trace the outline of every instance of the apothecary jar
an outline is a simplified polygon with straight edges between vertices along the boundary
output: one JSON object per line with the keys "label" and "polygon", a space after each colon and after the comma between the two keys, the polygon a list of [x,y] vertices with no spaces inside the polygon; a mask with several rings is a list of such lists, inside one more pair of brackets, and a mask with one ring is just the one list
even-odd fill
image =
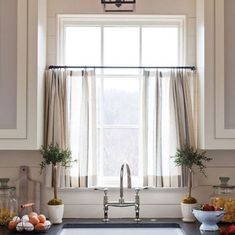
{"label": "apothecary jar", "polygon": [[223,208],[225,212],[225,214],[221,221],[223,222],[234,223],[235,221],[235,185],[230,185],[227,183],[229,179],[229,177],[220,177],[221,184],[219,185],[215,185],[213,186],[214,192],[211,198],[211,203],[217,208]]}
{"label": "apothecary jar", "polygon": [[15,187],[9,187],[7,184],[9,180],[9,178],[0,178],[0,225],[5,225],[16,215],[17,215],[18,206],[17,201],[15,198]]}

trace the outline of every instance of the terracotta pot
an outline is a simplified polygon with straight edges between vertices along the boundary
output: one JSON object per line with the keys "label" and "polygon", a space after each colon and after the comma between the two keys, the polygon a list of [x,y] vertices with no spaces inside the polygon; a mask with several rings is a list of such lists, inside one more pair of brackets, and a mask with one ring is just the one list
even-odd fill
{"label": "terracotta pot", "polygon": [[49,220],[50,220],[52,224],[58,224],[62,223],[62,221],[64,210],[64,204],[60,205],[48,205],[48,212]]}
{"label": "terracotta pot", "polygon": [[192,212],[195,207],[196,209],[197,203],[191,204],[187,204],[182,202],[181,204],[182,220],[185,222],[195,222],[196,220],[196,218],[194,216]]}

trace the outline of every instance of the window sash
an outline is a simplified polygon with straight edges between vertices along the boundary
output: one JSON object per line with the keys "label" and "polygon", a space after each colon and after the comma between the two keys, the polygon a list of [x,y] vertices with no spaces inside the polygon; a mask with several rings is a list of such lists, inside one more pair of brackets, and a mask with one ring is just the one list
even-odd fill
{"label": "window sash", "polygon": [[[186,20],[186,15],[137,15],[133,16],[127,15],[116,16],[110,15],[70,15],[60,14],[57,16],[58,26],[58,34],[59,36],[57,42],[57,64],[65,64],[64,58],[65,52],[65,35],[66,27],[77,27],[81,26],[94,27],[94,26],[101,27],[101,35],[103,35],[103,28],[109,26],[126,27],[131,26],[136,27],[140,27],[140,59],[141,61],[141,36],[143,27],[178,27],[178,44],[178,53],[179,57],[178,60],[179,64],[185,64],[186,47],[185,46],[186,32],[185,28]],[[103,64],[103,44],[103,36],[101,36],[101,67]],[[138,66],[141,66],[141,62],[140,60]]]}
{"label": "window sash", "polygon": [[[142,29],[145,27],[177,27],[178,31],[178,60],[179,64],[185,64],[185,34],[186,36],[185,27],[185,16],[176,16],[172,15],[168,16],[137,16],[139,15],[131,16],[124,15],[120,16],[102,15],[98,16],[90,15],[58,15],[58,35],[59,35],[57,43],[57,63],[62,65],[65,64],[65,37],[66,27],[81,27],[83,26],[87,27],[92,26],[101,27],[101,66],[104,65],[104,60],[103,56],[104,52],[104,44],[103,31],[104,27],[128,27],[132,26],[135,27],[139,27],[139,38],[140,42],[139,53],[139,64],[136,66],[142,66]],[[101,78],[101,82],[105,78],[114,78],[137,77],[142,74],[142,69],[137,70],[136,75],[125,69],[121,70],[123,73],[117,75],[112,73],[111,69],[109,74],[105,73],[103,69],[96,69],[96,77]],[[107,129],[140,129],[139,125],[105,125],[99,124],[96,129],[103,131]],[[112,177],[98,176],[98,181],[100,185],[115,186],[119,186],[119,177]],[[141,175],[142,173],[141,169],[139,169],[139,177],[132,177],[135,185],[140,185],[143,180]],[[103,142],[101,139],[101,146]]]}

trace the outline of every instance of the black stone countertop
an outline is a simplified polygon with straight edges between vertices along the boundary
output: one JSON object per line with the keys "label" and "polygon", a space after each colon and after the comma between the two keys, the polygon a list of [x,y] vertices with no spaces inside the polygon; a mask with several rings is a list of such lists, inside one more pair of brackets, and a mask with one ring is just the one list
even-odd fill
{"label": "black stone countertop", "polygon": [[[187,235],[202,235],[200,234],[207,235],[219,235],[219,231],[211,232],[200,232],[199,228],[200,224],[196,222],[197,223],[186,223],[181,221],[183,220],[179,219],[156,219],[156,221],[153,221],[153,219],[143,219],[142,222],[147,223],[178,223],[185,233]],[[58,235],[61,230],[64,224],[71,223],[105,223],[100,219],[64,219],[62,224],[58,225],[54,225],[46,232],[48,233],[42,233],[40,234],[51,235]],[[21,235],[19,234],[26,235],[33,234],[35,233],[29,232],[10,232],[4,227],[0,227],[0,235]],[[134,220],[129,219],[110,219],[110,223],[136,223],[132,221]],[[39,234],[41,233],[36,233]]]}

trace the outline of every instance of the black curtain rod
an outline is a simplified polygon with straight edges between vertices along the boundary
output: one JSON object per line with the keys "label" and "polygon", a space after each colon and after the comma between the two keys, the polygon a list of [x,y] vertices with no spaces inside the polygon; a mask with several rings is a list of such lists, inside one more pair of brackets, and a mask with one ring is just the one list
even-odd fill
{"label": "black curtain rod", "polygon": [[194,66],[63,66],[55,65],[51,65],[47,68],[52,69],[87,69],[187,69],[196,70],[196,67]]}

